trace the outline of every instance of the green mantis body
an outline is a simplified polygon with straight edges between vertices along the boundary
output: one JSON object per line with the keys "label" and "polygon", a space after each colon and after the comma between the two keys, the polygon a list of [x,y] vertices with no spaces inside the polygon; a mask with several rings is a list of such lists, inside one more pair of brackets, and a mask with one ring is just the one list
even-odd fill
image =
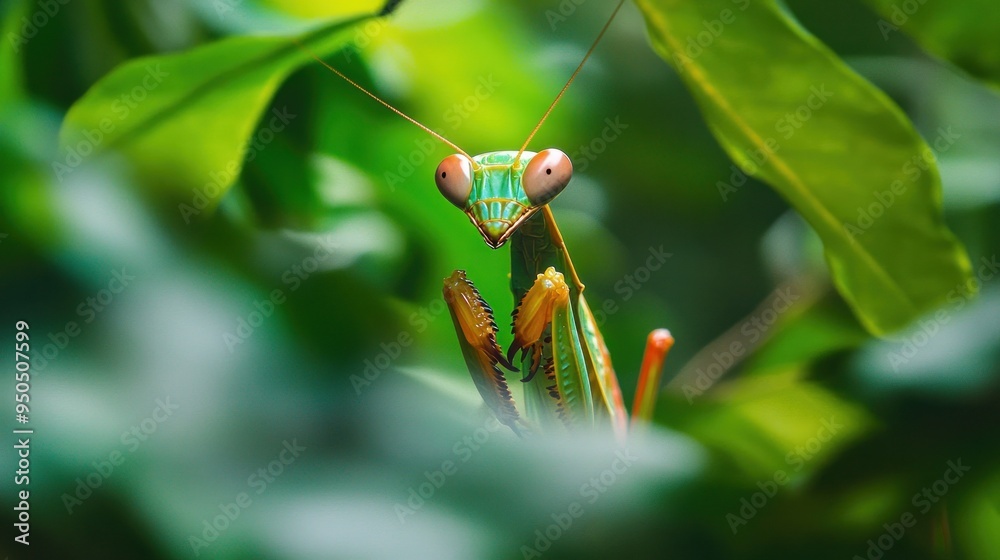
{"label": "green mantis body", "polygon": [[[519,151],[490,152],[473,157],[448,140],[385,102],[310,52],[311,57],[381,104],[458,151],[444,159],[436,171],[435,182],[446,199],[465,212],[490,248],[497,249],[511,241],[511,289],[514,300],[513,342],[505,355],[497,344],[494,314],[463,270],[456,271],[444,282],[444,293],[470,374],[482,398],[500,421],[519,434],[609,426],[622,441],[628,427],[627,413],[606,344],[583,294],[584,290],[548,203],[566,187],[572,175],[572,165],[565,153],[551,148],[537,153],[525,151],[528,144],[576,77],[625,1],[620,2],[577,68]],[[673,341],[668,331],[659,328],[648,337],[632,414],[633,420],[649,420],[657,394],[662,362]],[[514,402],[505,370],[516,373],[523,384],[523,410]]]}
{"label": "green mantis body", "polygon": [[[511,245],[511,291],[516,305],[513,324],[514,340],[505,356],[496,343],[496,326],[492,311],[463,271],[456,271],[445,281],[444,292],[468,368],[481,395],[500,420],[518,433],[609,426],[623,439],[628,422],[619,384],[607,349],[548,204],[568,182],[572,170],[568,158],[556,149],[538,153],[498,152],[484,154],[463,162],[465,156],[453,155],[439,166],[436,178],[440,189],[451,201],[462,200],[449,191],[448,176],[468,193],[462,208],[490,246],[496,248],[509,238]],[[648,417],[653,401],[645,392],[656,392],[662,359],[673,340],[665,330],[653,331],[647,346],[635,413]],[[520,374],[523,385],[524,411],[518,410],[501,367]],[[470,176],[455,172],[455,161],[465,163]]]}

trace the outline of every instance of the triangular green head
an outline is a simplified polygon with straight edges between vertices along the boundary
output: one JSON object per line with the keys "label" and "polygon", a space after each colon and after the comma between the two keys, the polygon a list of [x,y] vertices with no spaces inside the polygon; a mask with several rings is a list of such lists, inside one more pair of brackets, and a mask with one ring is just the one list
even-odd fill
{"label": "triangular green head", "polygon": [[571,179],[573,168],[570,158],[558,149],[547,149],[537,153],[509,151],[490,152],[470,158],[462,154],[454,154],[444,159],[436,170],[435,179],[439,190],[446,199],[465,212],[489,246],[495,249],[503,245],[522,223],[561,192]]}

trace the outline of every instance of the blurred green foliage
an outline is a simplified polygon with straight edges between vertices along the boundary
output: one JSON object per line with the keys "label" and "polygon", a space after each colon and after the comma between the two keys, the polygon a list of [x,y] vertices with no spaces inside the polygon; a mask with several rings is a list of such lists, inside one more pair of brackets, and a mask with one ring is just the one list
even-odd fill
{"label": "blurred green foliage", "polygon": [[995,4],[987,0],[973,0],[945,3],[920,1],[896,2],[889,0],[866,0],[868,4],[882,16],[878,22],[879,30],[886,41],[895,34],[903,33],[912,36],[931,53],[943,58],[995,87],[1000,84],[1000,47],[993,39],[995,32]]}
{"label": "blurred green foliage", "polygon": [[[440,280],[455,268],[466,269],[502,319],[511,307],[506,250],[490,251],[460,213],[434,191],[430,173],[449,150],[333,75],[287,41],[295,35],[345,74],[472,153],[517,148],[579,61],[612,8],[609,3],[406,0],[390,18],[369,19],[380,3],[247,0],[40,3],[22,0],[3,3],[0,60],[0,254],[7,340],[17,319],[32,324],[32,549],[3,545],[12,558],[534,558],[748,558],[995,558],[1000,547],[997,429],[1000,292],[997,287],[1000,115],[992,42],[1000,20],[989,2],[641,2],[627,7],[533,145],[560,147],[575,158],[575,181],[553,204],[607,339],[626,395],[631,394],[646,332],[664,325],[677,337],[654,427],[617,451],[603,434],[521,441],[492,424],[473,389],[440,298]],[[854,224],[927,142],[938,150],[925,172],[852,243],[836,225]],[[825,84],[834,94],[768,160],[751,169],[746,156]],[[635,285],[651,248],[671,252],[666,266]],[[677,53],[704,32],[708,43],[676,73]],[[920,8],[888,35],[880,23],[911,4]],[[155,88],[143,84],[152,63],[167,71]],[[178,410],[157,422],[157,400],[169,398]],[[135,276],[122,291],[112,291],[112,277]],[[725,8],[736,18],[713,32]],[[934,145],[944,129],[954,142]]]}
{"label": "blurred green foliage", "polygon": [[[642,2],[653,39],[664,58],[671,61],[694,93],[716,137],[741,169],[772,184],[798,210],[823,239],[833,280],[866,326],[877,335],[897,330],[943,301],[946,290],[969,279],[968,257],[940,221],[940,183],[931,148],[922,141],[893,103],[798,26],[773,2],[723,1],[694,3]],[[724,196],[738,191],[737,180],[719,189]],[[955,140],[949,136],[935,141],[945,149]],[[767,60],[765,69],[754,63]]]}

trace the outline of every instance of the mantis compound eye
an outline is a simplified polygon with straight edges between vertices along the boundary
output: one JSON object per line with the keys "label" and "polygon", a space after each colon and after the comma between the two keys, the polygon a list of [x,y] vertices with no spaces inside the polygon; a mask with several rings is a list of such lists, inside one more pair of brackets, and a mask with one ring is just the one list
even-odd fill
{"label": "mantis compound eye", "polygon": [[458,208],[464,210],[470,196],[473,184],[473,162],[467,157],[460,154],[455,154],[445,158],[439,165],[436,171],[435,178],[438,189],[445,198]]}
{"label": "mantis compound eye", "polygon": [[571,161],[567,155],[558,149],[546,149],[536,154],[526,166],[521,179],[522,185],[526,195],[533,204],[540,206],[549,202],[563,190],[571,179],[573,170]]}

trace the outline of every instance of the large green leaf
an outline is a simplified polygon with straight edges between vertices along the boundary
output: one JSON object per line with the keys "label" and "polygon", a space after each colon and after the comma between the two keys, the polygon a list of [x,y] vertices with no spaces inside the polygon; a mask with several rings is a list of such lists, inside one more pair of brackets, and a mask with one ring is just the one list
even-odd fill
{"label": "large green leaf", "polygon": [[[292,71],[312,58],[287,37],[241,37],[228,38],[184,53],[136,59],[120,66],[93,86],[69,111],[60,134],[64,158],[53,164],[53,170],[60,179],[73,172],[76,166],[97,154],[112,150],[124,154],[148,182],[195,200],[192,190],[199,191],[211,205],[218,201],[240,174],[250,137],[259,120],[272,131],[260,133],[259,142],[266,143],[295,117],[296,108],[274,107],[261,119],[278,87]],[[300,43],[319,56],[341,47],[356,35],[352,27],[375,16],[363,16],[329,24],[301,37]]]}
{"label": "large green leaf", "polygon": [[909,34],[930,52],[951,62],[978,78],[990,82],[993,86],[1000,87],[1000,41],[996,40],[997,21],[1000,21],[1000,4],[994,0],[951,0],[947,2],[929,2],[925,0],[864,0],[882,17],[876,22],[884,39],[890,41],[900,33]]}
{"label": "large green leaf", "polygon": [[[882,335],[899,329],[943,301],[947,293],[968,279],[970,267],[966,253],[942,221],[940,179],[936,164],[923,156],[929,149],[904,115],[883,93],[854,73],[833,53],[791,19],[774,1],[724,0],[638,0],[657,52],[675,67],[693,94],[720,144],[745,172],[770,184],[800,212],[821,237],[835,284],[868,330]],[[732,193],[741,183],[721,176],[718,186],[724,197],[739,200]],[[956,140],[944,130],[937,146],[945,148]]]}

